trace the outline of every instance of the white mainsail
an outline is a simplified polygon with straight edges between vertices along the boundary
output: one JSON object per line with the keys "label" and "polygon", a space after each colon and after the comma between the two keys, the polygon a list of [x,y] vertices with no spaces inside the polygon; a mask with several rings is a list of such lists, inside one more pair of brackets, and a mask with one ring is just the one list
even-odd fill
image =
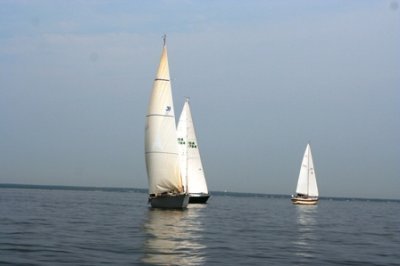
{"label": "white mainsail", "polygon": [[146,118],[145,139],[145,154],[146,164],[149,186],[149,194],[157,194],[167,192],[183,192],[182,181],[179,167],[178,146],[177,142],[174,110],[168,63],[167,49],[164,41],[164,45],[159,66],[156,77],[154,82]]}
{"label": "white mainsail", "polygon": [[177,133],[179,150],[180,164],[183,184],[189,194],[198,193],[203,193],[208,194],[208,190],[204,173],[201,159],[196,136],[195,130],[188,99],[186,99],[182,112],[180,116],[177,128]]}
{"label": "white mainsail", "polygon": [[303,158],[301,166],[297,185],[296,192],[296,193],[306,195],[312,197],[318,197],[319,194],[318,191],[314,166],[311,150],[311,148],[309,144],[308,143],[303,157]]}

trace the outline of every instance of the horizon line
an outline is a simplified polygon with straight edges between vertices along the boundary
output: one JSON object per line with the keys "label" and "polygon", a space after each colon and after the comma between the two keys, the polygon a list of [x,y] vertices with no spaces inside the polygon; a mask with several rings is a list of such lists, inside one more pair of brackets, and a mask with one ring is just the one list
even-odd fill
{"label": "horizon line", "polygon": [[[0,183],[0,188],[27,188],[25,189],[49,188],[63,190],[75,190],[73,189],[88,190],[100,189],[107,190],[136,190],[142,192],[147,192],[148,190],[147,188],[129,187],[100,186],[74,185],[56,185],[30,184],[22,183],[24,184],[14,183]],[[210,194],[216,193],[216,195],[221,195],[238,194],[254,196],[270,196],[284,198],[290,198],[291,195],[287,194],[260,193],[256,192],[247,192],[225,191],[220,191],[210,191]],[[320,196],[319,199],[323,199],[346,200],[359,200],[366,201],[370,200],[379,201],[395,201],[399,202],[400,199],[394,198],[375,198],[359,197],[337,196]]]}

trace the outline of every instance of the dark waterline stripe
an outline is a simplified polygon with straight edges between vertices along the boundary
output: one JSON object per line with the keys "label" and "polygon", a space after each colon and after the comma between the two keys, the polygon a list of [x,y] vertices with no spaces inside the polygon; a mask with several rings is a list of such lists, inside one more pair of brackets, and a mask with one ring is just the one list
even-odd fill
{"label": "dark waterline stripe", "polygon": [[146,117],[158,116],[163,117],[169,117],[174,118],[174,116],[172,115],[168,115],[154,114],[148,114],[150,115],[146,115]]}

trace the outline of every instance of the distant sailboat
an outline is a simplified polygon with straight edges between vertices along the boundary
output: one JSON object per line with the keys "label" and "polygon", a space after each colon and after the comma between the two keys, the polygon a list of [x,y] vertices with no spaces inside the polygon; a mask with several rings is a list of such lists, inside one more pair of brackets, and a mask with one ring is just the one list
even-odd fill
{"label": "distant sailboat", "polygon": [[149,202],[153,208],[186,208],[189,200],[189,196],[184,190],[180,171],[178,149],[173,101],[170,80],[168,60],[166,44],[166,38],[164,35],[164,43],[160,63],[154,83],[150,99],[146,118],[145,137],[145,156],[149,187]]}
{"label": "distant sailboat", "polygon": [[292,195],[292,199],[291,200],[293,204],[312,205],[317,204],[319,195],[318,190],[313,160],[311,151],[311,147],[308,143],[303,157],[303,158],[296,189],[296,195]]}
{"label": "distant sailboat", "polygon": [[190,196],[189,203],[206,203],[210,195],[209,195],[200,155],[196,136],[189,103],[189,99],[186,99],[177,127],[177,132],[180,160],[180,164],[184,187],[189,195]]}

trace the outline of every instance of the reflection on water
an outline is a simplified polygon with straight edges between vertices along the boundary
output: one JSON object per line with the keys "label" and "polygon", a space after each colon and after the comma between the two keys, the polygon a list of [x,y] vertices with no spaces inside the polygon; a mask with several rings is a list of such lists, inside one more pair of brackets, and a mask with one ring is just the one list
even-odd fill
{"label": "reflection on water", "polygon": [[144,255],[142,259],[143,263],[155,265],[195,265],[204,264],[204,251],[206,246],[201,243],[201,238],[203,227],[200,217],[202,208],[206,208],[206,205],[192,205],[186,210],[171,210],[149,209],[147,219],[144,225],[146,236],[144,247]]}
{"label": "reflection on water", "polygon": [[311,258],[314,257],[314,245],[317,239],[314,230],[317,226],[317,222],[315,218],[317,214],[318,209],[318,205],[308,206],[296,205],[297,225],[297,231],[296,238],[293,243],[296,248],[296,255],[307,258]]}

